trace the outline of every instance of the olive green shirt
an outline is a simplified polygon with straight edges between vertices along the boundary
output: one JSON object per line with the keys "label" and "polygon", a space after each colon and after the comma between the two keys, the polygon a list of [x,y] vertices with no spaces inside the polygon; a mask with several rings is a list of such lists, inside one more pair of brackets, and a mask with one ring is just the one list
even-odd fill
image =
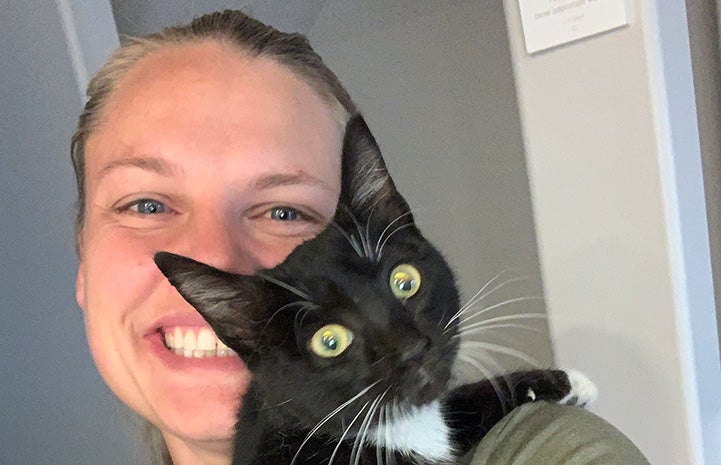
{"label": "olive green shirt", "polygon": [[635,445],[613,426],[597,416],[579,407],[557,405],[543,402],[526,404],[514,410],[493,428],[478,445],[470,463],[474,465],[650,465]]}

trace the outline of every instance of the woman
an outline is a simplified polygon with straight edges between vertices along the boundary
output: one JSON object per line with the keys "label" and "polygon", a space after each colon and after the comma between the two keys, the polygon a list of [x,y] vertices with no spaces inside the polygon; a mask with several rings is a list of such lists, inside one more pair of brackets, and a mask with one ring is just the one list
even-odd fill
{"label": "woman", "polygon": [[[134,41],[118,50],[90,83],[88,100],[71,145],[79,193],[77,234],[80,262],[77,277],[77,301],[83,310],[91,351],[102,377],[119,398],[149,422],[159,434],[163,461],[179,465],[224,464],[230,463],[234,419],[249,379],[247,369],[237,358],[231,356],[200,317],[165,280],[151,259],[157,250],[172,251],[240,274],[279,264],[299,243],[318,234],[332,217],[340,190],[340,156],[344,125],[355,106],[345,90],[301,36],[280,33],[235,11],[206,15],[187,25]],[[510,416],[485,441],[478,454],[491,454],[486,463],[509,463],[496,454],[527,454],[527,463],[537,463],[549,450],[568,458],[569,442],[565,434],[551,435],[546,447],[520,450],[555,415],[576,429],[585,420],[591,433],[579,439],[596,445],[607,443],[604,455],[615,449],[621,463],[645,463],[625,439],[594,416],[580,411],[533,405]],[[533,429],[510,425],[521,420],[524,425],[537,421]],[[509,435],[503,445],[497,435]]]}

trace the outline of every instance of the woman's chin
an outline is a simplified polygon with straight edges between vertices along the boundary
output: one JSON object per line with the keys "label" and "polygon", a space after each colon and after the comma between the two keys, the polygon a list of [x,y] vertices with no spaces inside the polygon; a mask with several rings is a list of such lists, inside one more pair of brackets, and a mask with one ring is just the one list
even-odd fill
{"label": "woman's chin", "polygon": [[157,419],[156,423],[164,434],[170,434],[187,441],[196,441],[207,442],[229,440],[234,436],[237,419],[237,413],[241,404],[241,398],[246,386],[244,385],[236,389],[231,389],[211,386],[200,389],[182,390],[172,390],[154,401],[154,413]]}
{"label": "woman's chin", "polygon": [[[161,431],[191,440],[220,440],[232,438],[242,397],[246,390],[250,381],[250,375],[244,363],[236,356],[206,356],[200,357],[189,354],[176,353],[165,346],[159,338],[147,338],[146,342],[149,346],[150,361],[144,382],[147,402],[157,420],[152,422],[161,427]],[[140,413],[147,418],[152,418],[144,412]]]}

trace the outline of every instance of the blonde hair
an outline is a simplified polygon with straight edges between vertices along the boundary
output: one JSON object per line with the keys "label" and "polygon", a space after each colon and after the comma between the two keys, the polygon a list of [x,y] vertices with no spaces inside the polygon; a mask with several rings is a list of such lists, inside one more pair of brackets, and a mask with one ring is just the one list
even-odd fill
{"label": "blonde hair", "polygon": [[[240,11],[226,10],[201,16],[186,24],[165,28],[161,32],[137,38],[130,38],[112,54],[105,64],[90,81],[87,91],[88,99],[79,118],[76,130],[71,140],[70,150],[77,186],[77,211],[75,224],[78,253],[81,253],[80,234],[84,225],[86,203],[85,180],[85,148],[88,138],[97,127],[103,110],[119,81],[142,59],[162,49],[173,46],[198,43],[209,40],[215,40],[232,46],[248,56],[269,58],[285,66],[312,87],[327,104],[340,123],[344,124],[355,111],[355,105],[335,74],[327,67],[303,34],[281,32],[248,16]],[[172,465],[172,459],[160,432],[155,426],[145,420],[144,438],[151,455],[151,464],[156,465]]]}
{"label": "blonde hair", "polygon": [[227,10],[201,16],[186,24],[165,28],[161,32],[141,37],[131,38],[114,52],[105,64],[94,76],[88,85],[87,94],[88,99],[79,118],[76,130],[71,140],[70,152],[77,185],[77,211],[75,227],[78,242],[84,224],[86,200],[85,185],[85,146],[88,138],[98,124],[103,109],[119,81],[141,60],[157,51],[167,47],[214,40],[231,45],[249,56],[269,58],[287,67],[307,83],[325,100],[336,117],[343,124],[355,111],[355,105],[335,74],[326,66],[319,55],[314,51],[306,37],[302,34],[281,32],[237,10]]}

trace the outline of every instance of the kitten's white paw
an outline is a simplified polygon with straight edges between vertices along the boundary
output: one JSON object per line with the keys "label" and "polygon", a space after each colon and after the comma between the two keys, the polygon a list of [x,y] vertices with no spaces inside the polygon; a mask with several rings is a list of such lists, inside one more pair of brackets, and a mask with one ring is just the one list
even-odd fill
{"label": "kitten's white paw", "polygon": [[598,397],[598,390],[592,381],[585,375],[579,371],[575,370],[564,370],[568,377],[569,383],[571,387],[569,394],[559,401],[560,404],[567,405],[575,405],[585,407],[591,404]]}
{"label": "kitten's white paw", "polygon": [[530,401],[531,402],[535,402],[537,397],[533,389],[529,388],[528,389],[526,396]]}

